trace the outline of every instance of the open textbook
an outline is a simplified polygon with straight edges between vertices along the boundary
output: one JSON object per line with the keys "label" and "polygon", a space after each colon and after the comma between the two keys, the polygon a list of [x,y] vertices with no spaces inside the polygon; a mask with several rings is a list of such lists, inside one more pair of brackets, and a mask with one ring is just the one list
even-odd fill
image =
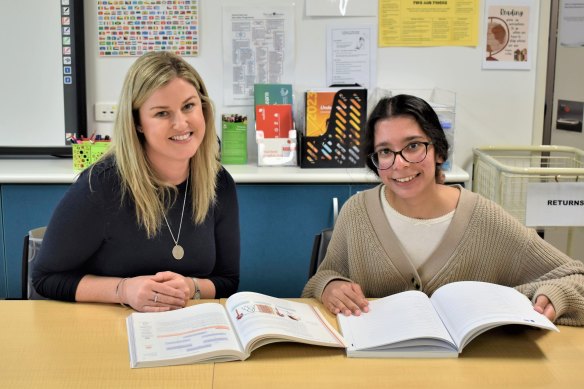
{"label": "open textbook", "polygon": [[543,315],[536,312],[528,298],[513,288],[482,282],[465,281],[446,284],[435,291],[431,298],[419,291],[407,291],[369,302],[369,312],[358,316],[349,316],[337,315],[340,328],[347,344],[347,357],[376,357],[423,358],[457,357],[464,347],[476,337],[489,329],[508,324],[517,324],[559,331],[554,324]]}
{"label": "open textbook", "polygon": [[323,346],[344,348],[346,345],[343,339],[321,314],[317,308],[308,304],[290,301],[250,292],[239,292],[227,299],[225,307],[218,303],[206,303],[192,306],[177,310],[159,313],[131,313],[126,320],[129,343],[131,368],[163,366],[204,362],[218,362],[236,360],[243,360],[249,357],[252,351],[264,345],[275,342],[290,341]]}

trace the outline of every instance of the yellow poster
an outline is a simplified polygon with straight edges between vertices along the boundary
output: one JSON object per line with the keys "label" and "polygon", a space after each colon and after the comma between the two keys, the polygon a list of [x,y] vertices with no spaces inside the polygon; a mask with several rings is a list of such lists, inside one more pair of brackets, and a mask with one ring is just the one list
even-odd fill
{"label": "yellow poster", "polygon": [[479,8],[480,1],[476,0],[379,0],[379,47],[400,46],[411,46],[415,47],[428,46],[478,46]]}

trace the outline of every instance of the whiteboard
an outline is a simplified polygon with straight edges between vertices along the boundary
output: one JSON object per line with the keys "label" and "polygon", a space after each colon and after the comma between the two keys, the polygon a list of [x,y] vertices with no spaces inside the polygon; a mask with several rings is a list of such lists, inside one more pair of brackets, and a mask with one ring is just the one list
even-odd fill
{"label": "whiteboard", "polygon": [[65,114],[61,51],[60,0],[28,0],[10,1],[2,0],[0,16],[0,34],[3,38],[2,57],[0,64],[0,72],[2,79],[0,91],[0,146],[28,147],[45,146],[65,146]]}

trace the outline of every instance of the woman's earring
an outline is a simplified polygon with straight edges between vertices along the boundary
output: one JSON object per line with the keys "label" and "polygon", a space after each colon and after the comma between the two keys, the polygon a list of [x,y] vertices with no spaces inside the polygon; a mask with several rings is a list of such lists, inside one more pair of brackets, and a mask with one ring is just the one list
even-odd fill
{"label": "woman's earring", "polygon": [[143,130],[141,126],[137,126],[137,131],[141,133],[143,133]]}

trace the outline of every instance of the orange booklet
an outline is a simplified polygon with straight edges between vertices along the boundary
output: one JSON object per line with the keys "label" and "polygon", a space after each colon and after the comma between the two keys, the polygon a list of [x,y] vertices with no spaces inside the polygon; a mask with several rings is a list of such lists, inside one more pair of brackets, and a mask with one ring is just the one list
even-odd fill
{"label": "orange booklet", "polygon": [[306,91],[306,136],[320,136],[326,133],[333,103],[334,97],[338,89],[330,89],[332,90]]}
{"label": "orange booklet", "polygon": [[292,104],[277,104],[275,105],[256,105],[256,131],[263,131],[264,135],[264,138],[289,138],[289,132],[293,129],[292,112]]}
{"label": "orange booklet", "polygon": [[332,87],[306,91],[306,112],[305,133],[300,142],[301,156],[301,167],[362,167],[366,164],[361,152],[366,117],[367,89],[359,87]]}

